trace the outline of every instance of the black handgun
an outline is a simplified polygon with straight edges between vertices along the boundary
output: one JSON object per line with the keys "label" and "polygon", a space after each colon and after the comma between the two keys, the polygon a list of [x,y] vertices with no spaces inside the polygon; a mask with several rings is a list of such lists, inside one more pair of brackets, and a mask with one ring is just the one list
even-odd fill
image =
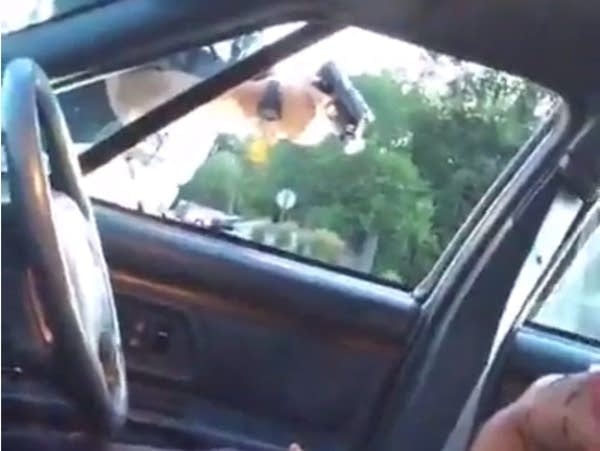
{"label": "black handgun", "polygon": [[348,77],[341,72],[333,62],[326,62],[316,74],[317,78],[314,83],[317,88],[332,97],[336,112],[335,117],[331,118],[334,123],[339,137],[343,143],[347,143],[352,140],[361,137],[367,125],[372,122],[375,118],[373,113],[361,94],[354,86]]}

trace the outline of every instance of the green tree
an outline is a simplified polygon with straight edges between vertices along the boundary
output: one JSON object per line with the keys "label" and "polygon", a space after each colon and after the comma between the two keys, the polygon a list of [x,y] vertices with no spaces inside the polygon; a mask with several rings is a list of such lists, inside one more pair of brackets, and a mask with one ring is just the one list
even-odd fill
{"label": "green tree", "polygon": [[[244,144],[227,142],[225,156],[214,155],[181,193],[185,198],[250,217],[275,216],[274,195],[283,188],[293,189],[298,194],[298,204],[287,216],[303,230],[324,230],[319,235],[340,237],[349,249],[365,253],[369,243],[377,251],[370,272],[414,286],[423,277],[481,196],[517,149],[530,134],[538,119],[533,112],[548,95],[532,85],[494,72],[455,63],[459,74],[443,91],[428,90],[426,84],[402,82],[391,72],[355,77],[353,81],[375,113],[376,119],[366,132],[366,146],[362,153],[351,156],[345,155],[336,139],[329,139],[310,150],[285,142],[278,144],[266,165],[253,165],[243,158]],[[338,250],[321,258],[337,260]]]}
{"label": "green tree", "polygon": [[191,200],[197,203],[225,211],[229,213],[234,213],[237,200],[238,190],[243,171],[243,168],[238,157],[234,154],[228,151],[222,151],[215,154],[208,159],[205,164],[200,167],[189,182],[181,188],[179,197],[184,199]]}
{"label": "green tree", "polygon": [[350,157],[343,153],[340,145],[332,139],[315,148],[303,149],[288,143],[282,143],[277,146],[267,167],[249,167],[242,188],[244,200],[241,205],[250,206],[249,211],[261,210],[263,215],[272,211],[273,199],[281,188],[290,188],[298,194],[298,205],[290,214],[290,218],[307,228],[332,230],[358,250],[368,237],[375,236],[385,244],[380,245],[374,263],[374,272],[380,272],[393,268],[401,270],[407,280],[416,281],[432,263],[439,250],[436,239],[431,233],[431,219],[433,215],[433,206],[428,185],[420,176],[408,153],[382,146],[374,133],[367,141],[366,149],[361,153]]}
{"label": "green tree", "polygon": [[534,113],[536,107],[549,95],[537,87],[516,78],[485,69],[476,72],[465,71],[449,85],[449,90],[432,100],[437,106],[431,111],[435,114],[420,114],[411,121],[413,159],[423,175],[430,183],[434,192],[435,212],[435,230],[443,247],[447,244],[482,195],[509,160],[531,134],[539,119]]}

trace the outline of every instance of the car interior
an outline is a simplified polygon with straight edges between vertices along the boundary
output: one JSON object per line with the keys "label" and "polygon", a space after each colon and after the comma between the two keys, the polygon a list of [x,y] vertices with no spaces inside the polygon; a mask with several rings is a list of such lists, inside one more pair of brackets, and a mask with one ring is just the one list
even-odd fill
{"label": "car interior", "polygon": [[[7,449],[201,449],[230,448],[252,451],[280,451],[297,441],[306,451],[403,450],[417,451],[464,450],[484,420],[517,397],[537,378],[548,373],[583,371],[600,362],[600,341],[527,321],[531,310],[542,301],[599,221],[600,163],[600,5],[594,2],[545,0],[475,2],[470,0],[351,1],[241,0],[164,2],[153,0],[103,1],[2,36],[2,143],[9,169],[2,174],[11,195],[2,201],[2,440]],[[348,25],[359,26],[531,79],[559,94],[562,100],[552,116],[518,152],[475,208],[427,277],[412,291],[320,265],[165,218],[152,217],[88,197],[82,187],[82,178],[154,131],[288,56]],[[300,20],[306,25],[185,91],[76,156],[70,147],[70,138],[57,94],[71,86],[98,80],[191,45],[201,46],[263,27]],[[448,445],[452,435],[463,436],[462,445]]]}

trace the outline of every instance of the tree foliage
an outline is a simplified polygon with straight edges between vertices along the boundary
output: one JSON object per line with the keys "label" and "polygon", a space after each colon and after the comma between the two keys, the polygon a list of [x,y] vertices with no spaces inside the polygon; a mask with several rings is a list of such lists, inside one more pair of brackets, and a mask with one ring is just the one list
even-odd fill
{"label": "tree foliage", "polygon": [[341,238],[351,252],[364,253],[367,242],[375,243],[377,251],[370,271],[382,277],[414,285],[424,276],[480,197],[530,133],[538,120],[535,111],[548,95],[528,83],[485,69],[460,68],[460,74],[442,91],[429,91],[424,83],[410,83],[399,80],[390,72],[355,77],[353,81],[375,113],[376,121],[367,129],[365,151],[353,156],[345,155],[336,139],[332,138],[313,148],[302,148],[284,141],[277,145],[265,165],[253,165],[243,156],[246,143],[227,141],[226,151],[214,155],[182,190],[182,197],[251,218],[275,216],[274,198],[279,189],[290,188],[298,194],[298,203],[287,219],[296,223],[302,230],[318,230],[331,241]]}

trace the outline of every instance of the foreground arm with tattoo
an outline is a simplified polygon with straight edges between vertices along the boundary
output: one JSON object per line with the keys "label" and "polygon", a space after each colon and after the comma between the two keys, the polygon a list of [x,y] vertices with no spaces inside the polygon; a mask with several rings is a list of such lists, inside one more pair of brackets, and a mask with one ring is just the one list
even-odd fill
{"label": "foreground arm with tattoo", "polygon": [[[600,370],[570,375],[556,375],[544,377],[535,383],[516,401],[500,411],[484,424],[470,451],[600,451]],[[287,451],[303,451],[299,445],[293,443]]]}
{"label": "foreground arm with tattoo", "polygon": [[533,385],[516,401],[493,416],[483,427],[473,446],[471,451],[600,451],[600,372],[596,371],[569,375],[544,377]]}

